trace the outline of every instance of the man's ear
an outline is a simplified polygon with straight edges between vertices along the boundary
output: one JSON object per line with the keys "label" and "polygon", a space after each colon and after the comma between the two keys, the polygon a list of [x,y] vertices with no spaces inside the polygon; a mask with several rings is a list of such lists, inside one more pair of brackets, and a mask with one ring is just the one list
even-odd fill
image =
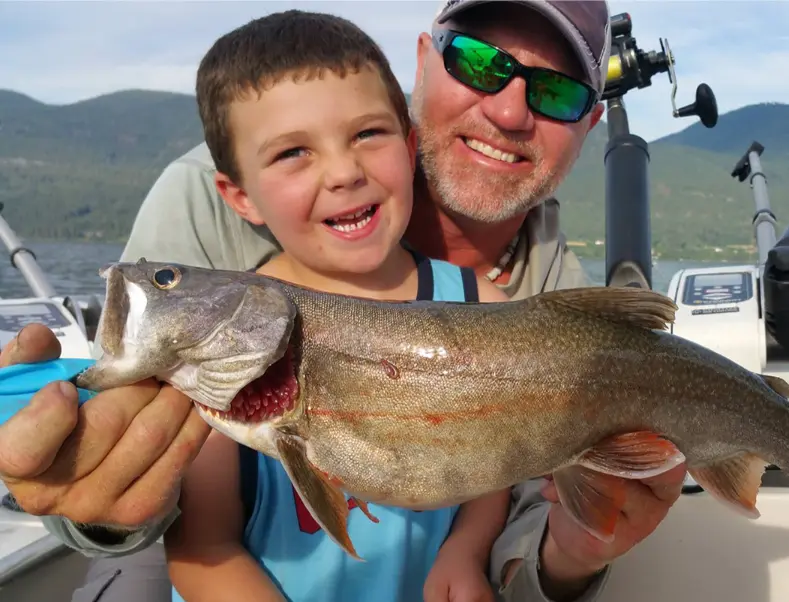
{"label": "man's ear", "polygon": [[411,165],[411,170],[414,174],[416,167],[416,158],[418,146],[417,141],[417,136],[416,131],[414,127],[412,127],[406,139]]}
{"label": "man's ear", "polygon": [[421,81],[425,63],[429,49],[432,47],[432,39],[430,34],[423,32],[418,36],[417,43],[417,66],[415,76],[415,85],[417,85],[419,81]]}
{"label": "man's ear", "polygon": [[245,191],[237,185],[225,174],[217,172],[215,176],[215,184],[218,192],[229,207],[245,220],[255,225],[263,225],[264,221],[257,208],[249,199]]}
{"label": "man's ear", "polygon": [[605,108],[603,103],[599,101],[595,106],[590,113],[589,127],[587,133],[591,131],[599,122],[603,115]]}

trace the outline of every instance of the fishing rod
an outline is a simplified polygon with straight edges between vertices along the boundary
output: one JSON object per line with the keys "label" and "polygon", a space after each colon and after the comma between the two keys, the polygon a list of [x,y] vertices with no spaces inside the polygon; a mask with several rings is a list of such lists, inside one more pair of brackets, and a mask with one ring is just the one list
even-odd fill
{"label": "fishing rod", "polygon": [[639,48],[632,34],[632,19],[628,13],[620,13],[610,19],[612,42],[606,85],[602,98],[607,104],[608,141],[604,154],[606,192],[605,242],[606,256],[606,285],[652,288],[651,234],[648,165],[650,159],[648,144],[643,138],[630,132],[624,97],[629,91],[649,87],[655,74],[667,73],[672,86],[671,101],[674,118],[697,116],[705,127],[713,128],[718,120],[717,102],[711,88],[705,83],[697,85],[695,102],[677,109],[676,102],[677,80],[674,68],[675,60],[667,39],[660,38],[660,51],[645,51]]}
{"label": "fishing rod", "polygon": [[[56,292],[47,279],[37,262],[36,257],[32,250],[24,246],[13,230],[4,218],[0,215],[0,240],[7,248],[11,265],[19,270],[33,293],[36,297],[48,298],[56,296]],[[4,204],[0,202],[0,214],[4,208]]]}

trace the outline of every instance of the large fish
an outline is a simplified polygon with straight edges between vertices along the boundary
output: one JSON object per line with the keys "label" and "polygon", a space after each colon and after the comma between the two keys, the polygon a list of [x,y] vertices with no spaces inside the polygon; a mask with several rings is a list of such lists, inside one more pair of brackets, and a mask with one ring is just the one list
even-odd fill
{"label": "large fish", "polygon": [[659,474],[685,461],[692,477],[712,495],[751,517],[759,516],[754,503],[766,464],[789,468],[789,385],[780,378],[755,374],[708,349],[664,331],[677,308],[669,298],[657,292],[625,288],[583,288],[546,293],[518,301],[487,304],[436,302],[383,302],[314,291],[251,273],[212,270],[142,261],[106,267],[107,295],[99,331],[105,355],[78,379],[78,385],[96,390],[124,385],[155,375],[192,398],[205,421],[237,442],[279,459],[313,516],[333,540],[358,559],[347,532],[347,492],[366,511],[365,501],[422,510],[455,504],[537,477],[552,474],[562,503],[571,516],[596,537],[610,542],[623,500],[622,480],[611,477],[641,478]]}

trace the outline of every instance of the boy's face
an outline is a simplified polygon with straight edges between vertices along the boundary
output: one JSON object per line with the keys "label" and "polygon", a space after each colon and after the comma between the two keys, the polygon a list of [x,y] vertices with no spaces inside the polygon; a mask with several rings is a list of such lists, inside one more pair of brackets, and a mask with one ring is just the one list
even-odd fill
{"label": "boy's face", "polygon": [[229,119],[242,187],[236,186],[222,174],[217,175],[217,188],[230,206],[252,224],[266,224],[291,258],[315,271],[369,272],[380,266],[403,235],[410,216],[416,143],[414,134],[405,139],[396,113],[377,70],[364,68],[358,73],[349,73],[343,79],[329,71],[310,80],[286,78],[259,94],[253,93],[231,105]]}

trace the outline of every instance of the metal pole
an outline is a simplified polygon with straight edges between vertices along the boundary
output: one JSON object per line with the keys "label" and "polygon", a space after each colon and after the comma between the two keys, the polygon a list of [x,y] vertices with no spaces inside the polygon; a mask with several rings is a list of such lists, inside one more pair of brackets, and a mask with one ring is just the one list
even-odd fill
{"label": "metal pole", "polygon": [[36,261],[35,256],[30,250],[23,246],[21,242],[4,218],[0,215],[0,239],[9,251],[11,263],[21,272],[31,290],[35,296],[49,298],[56,296],[56,292],[49,283]]}
{"label": "metal pole", "polygon": [[776,245],[776,235],[775,231],[776,221],[771,209],[766,183],[766,177],[763,172],[760,160],[762,148],[750,150],[748,154],[748,160],[751,167],[750,182],[753,192],[756,209],[753,220],[757,247],[759,255],[759,265],[764,265],[767,259],[769,251]]}
{"label": "metal pole", "polygon": [[624,102],[621,97],[607,100],[609,141],[606,146],[604,160],[606,172],[606,226],[605,230],[606,268],[606,286],[636,286],[642,288],[652,288],[651,237],[648,180],[649,151],[647,143],[640,137],[630,133]]}

